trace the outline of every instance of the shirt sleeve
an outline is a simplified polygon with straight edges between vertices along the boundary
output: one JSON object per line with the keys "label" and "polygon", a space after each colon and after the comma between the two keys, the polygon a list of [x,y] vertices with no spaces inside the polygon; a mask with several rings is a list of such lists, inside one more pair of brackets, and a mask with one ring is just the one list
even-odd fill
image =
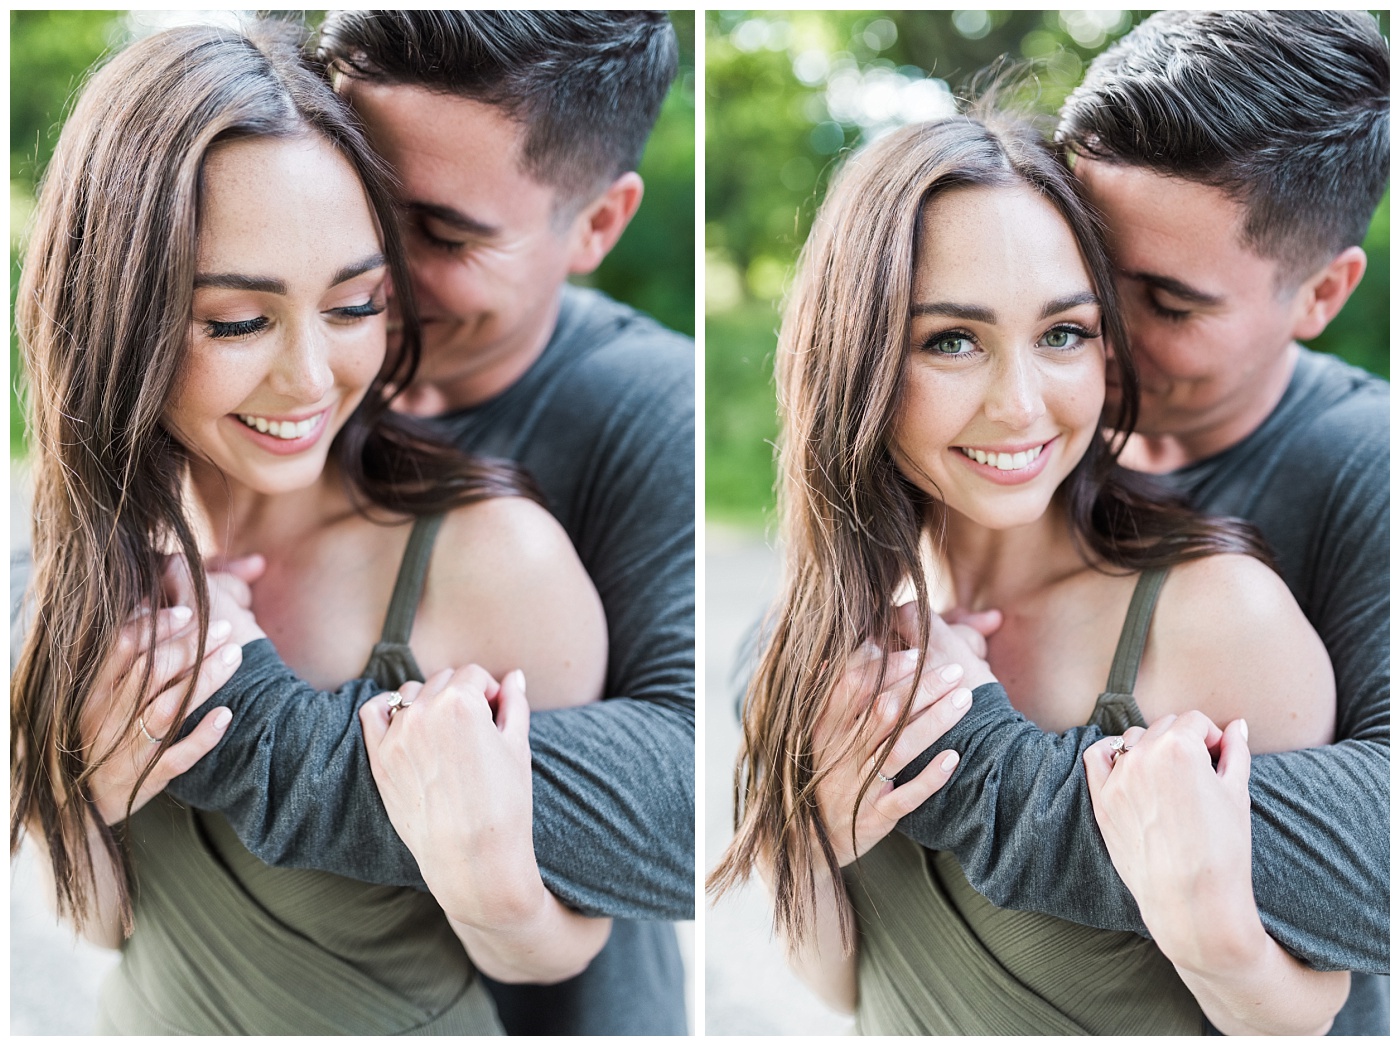
{"label": "shirt sleeve", "polygon": [[[1251,770],[1253,883],[1263,925],[1283,946],[1316,968],[1389,974],[1389,669],[1388,484],[1373,465],[1352,461],[1337,468],[1323,531],[1329,538],[1317,568],[1329,579],[1306,610],[1332,657],[1338,688],[1338,742],[1330,746],[1254,757]],[[976,890],[1001,907],[1036,911],[1100,928],[1146,932],[1135,902],[1112,866],[1094,819],[1081,759],[1083,750],[1103,735],[1093,726],[1058,735],[1044,734],[1013,710],[1001,686],[979,687],[971,710],[936,746],[964,753],[959,768],[945,787],[900,824],[900,830],[928,848],[953,851]],[[906,778],[927,763],[932,751],[905,771]]]}
{"label": "shirt sleeve", "polygon": [[[634,919],[690,919],[694,908],[694,480],[693,401],[681,390],[657,402],[671,404],[670,425],[658,429],[656,410],[636,413],[612,435],[613,449],[594,494],[587,531],[575,539],[602,598],[609,629],[608,698],[596,704],[535,714],[531,719],[535,851],[544,883],[559,899],[589,915]],[[235,714],[218,747],[167,789],[185,803],[223,813],[247,849],[268,864],[321,869],[372,883],[424,887],[416,864],[389,822],[373,780],[356,711],[382,688],[368,680],[355,680],[333,693],[317,693],[290,673],[266,640],[246,646],[244,665],[206,708],[226,704]]]}

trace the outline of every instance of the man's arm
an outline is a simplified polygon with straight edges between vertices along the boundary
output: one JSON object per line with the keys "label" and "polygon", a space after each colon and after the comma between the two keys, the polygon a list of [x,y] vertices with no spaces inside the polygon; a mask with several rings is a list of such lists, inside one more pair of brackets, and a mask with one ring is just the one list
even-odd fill
{"label": "man's arm", "polygon": [[[1274,939],[1315,967],[1389,974],[1389,687],[1388,504],[1360,476],[1338,475],[1336,502],[1328,513],[1329,554],[1346,559],[1320,565],[1330,578],[1321,598],[1304,607],[1328,649],[1338,681],[1338,743],[1325,747],[1256,757],[1250,775],[1255,895],[1263,923]],[[1045,735],[1013,710],[1000,686],[979,687],[970,713],[939,743],[964,753],[961,768],[949,785],[901,824],[901,830],[928,848],[954,851],[974,888],[1000,906],[1041,912],[1096,927],[1146,933],[1134,900],[1114,869],[1097,829],[1081,767],[1082,751],[1101,736],[1097,728],[1080,728],[1061,735]],[[947,651],[929,654],[933,664],[958,659]]]}
{"label": "man's arm", "polygon": [[[567,526],[604,603],[610,642],[607,694],[602,703],[536,714],[531,720],[535,848],[542,877],[552,894],[588,915],[632,919],[688,919],[693,917],[694,600],[693,399],[683,379],[668,389],[654,390],[648,410],[619,410],[581,525]],[[169,791],[191,805],[223,813],[247,848],[268,864],[315,868],[371,882],[424,887],[415,862],[392,828],[373,782],[357,717],[357,708],[381,689],[369,680],[352,681],[334,693],[317,693],[295,677],[265,641],[246,646],[244,665],[217,698],[235,713],[222,744],[191,773],[175,781]]]}

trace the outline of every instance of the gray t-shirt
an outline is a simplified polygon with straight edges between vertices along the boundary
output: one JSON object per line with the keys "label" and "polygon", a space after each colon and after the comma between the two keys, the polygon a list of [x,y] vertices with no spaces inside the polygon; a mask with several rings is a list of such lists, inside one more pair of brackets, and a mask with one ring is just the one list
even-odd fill
{"label": "gray t-shirt", "polygon": [[[683,979],[672,927],[659,921],[694,917],[694,343],[596,292],[565,287],[555,332],[540,359],[508,390],[485,404],[438,419],[445,432],[465,449],[519,460],[534,474],[601,595],[611,644],[604,702],[531,716],[535,850],[544,882],[563,901],[588,914],[640,921],[616,930],[587,973],[560,986],[499,990],[498,1001],[507,1030],[580,1034],[685,1033]],[[248,849],[268,864],[320,869],[371,882],[424,888],[416,864],[384,813],[368,764],[355,710],[380,689],[370,681],[352,681],[334,693],[316,693],[288,670],[267,641],[247,645],[243,666],[206,708],[225,704],[235,713],[223,742],[167,790],[195,807],[223,812]]]}
{"label": "gray t-shirt", "polygon": [[[1254,433],[1226,451],[1165,477],[1209,514],[1242,516],[1258,524],[1277,555],[1280,572],[1329,651],[1337,679],[1337,742],[1324,748],[1256,756],[1252,762],[1254,890],[1264,925],[1287,949],[1317,968],[1389,975],[1389,384],[1330,357],[1304,350],[1282,401]],[[979,687],[970,711],[935,747],[964,753],[949,784],[900,824],[900,830],[927,847],[954,852],[976,890],[1003,907],[1037,911],[1101,928],[1146,932],[1135,902],[1113,867],[1096,826],[1082,768],[1082,751],[1103,735],[1094,727],[1047,735],[1014,711],[1000,685]],[[1388,977],[1354,975],[1351,996],[1334,1024],[1333,1034],[1389,1032]],[[900,775],[904,780],[928,762],[931,751]]]}

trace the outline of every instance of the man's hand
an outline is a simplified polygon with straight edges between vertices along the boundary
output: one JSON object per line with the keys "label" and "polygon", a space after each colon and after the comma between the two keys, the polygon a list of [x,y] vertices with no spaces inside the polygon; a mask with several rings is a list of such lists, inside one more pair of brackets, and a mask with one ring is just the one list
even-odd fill
{"label": "man's hand", "polygon": [[[198,669],[194,694],[187,713],[203,705],[232,675],[241,661],[241,647],[228,641],[232,630],[228,621],[211,622],[204,660],[196,666],[198,631],[189,607],[177,606],[156,612],[153,632],[149,612],[142,612],[126,624],[83,709],[79,726],[89,760],[102,761],[87,783],[98,816],[108,825],[126,819],[133,788],[164,739],[178,732],[177,714],[193,672]],[[233,715],[221,706],[205,717],[190,734],[164,750],[131,803],[132,813],[165,788],[169,781],[190,768],[217,744]],[[146,654],[154,647],[154,661],[148,690],[140,690]]]}
{"label": "man's hand", "polygon": [[[898,786],[893,781],[909,762],[935,744],[971,705],[971,691],[958,685],[965,672],[960,664],[944,664],[935,671],[930,660],[918,682],[908,722],[886,754],[884,747],[894,733],[904,700],[913,686],[917,655],[915,649],[890,653],[882,692],[874,694],[883,652],[871,643],[853,653],[842,679],[817,724],[814,739],[819,766],[828,771],[817,788],[818,804],[839,864],[844,867],[861,856],[893,830],[900,819],[919,806],[946,783],[958,763],[958,753],[949,751],[939,754],[913,779]],[[874,765],[880,775],[856,808],[856,800]]]}
{"label": "man's hand", "polygon": [[1114,757],[1111,737],[1094,744],[1084,754],[1087,781],[1096,819],[1115,867],[1138,902],[1143,918],[1159,947],[1174,963],[1200,971],[1219,964],[1219,957],[1252,948],[1262,932],[1252,890],[1250,801],[1248,787],[1250,757],[1244,720],[1235,720],[1223,732],[1200,711],[1158,718],[1149,729],[1131,728],[1121,740],[1130,750]]}
{"label": "man's hand", "polygon": [[[958,664],[964,668],[963,684],[972,689],[996,680],[987,663],[987,638],[1000,628],[1003,614],[997,610],[974,612],[956,608],[942,616],[931,610],[925,664]],[[911,601],[898,607],[896,614],[896,629],[901,639],[912,648],[920,642],[915,604]]]}
{"label": "man's hand", "polygon": [[404,703],[391,716],[389,695],[379,695],[361,707],[360,716],[372,772],[391,822],[417,861],[428,888],[450,917],[480,929],[504,929],[534,914],[545,891],[533,855],[531,766],[528,733],[529,715],[523,673],[511,672],[500,685],[479,665],[455,670],[443,670],[424,684],[408,683],[399,688]]}
{"label": "man's hand", "polygon": [[[251,586],[265,572],[266,562],[260,554],[233,558],[214,557],[204,563],[210,603],[210,619],[227,621],[231,626],[230,640],[240,646],[266,636],[251,612],[252,599]],[[194,587],[184,556],[175,555],[168,558],[163,583],[166,596],[173,604],[193,607],[196,601]]]}

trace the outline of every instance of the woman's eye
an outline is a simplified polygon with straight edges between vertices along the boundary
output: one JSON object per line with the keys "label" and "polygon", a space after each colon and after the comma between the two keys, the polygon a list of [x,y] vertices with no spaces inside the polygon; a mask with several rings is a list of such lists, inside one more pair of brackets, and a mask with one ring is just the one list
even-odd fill
{"label": "woman's eye", "polygon": [[953,356],[968,355],[976,347],[971,339],[964,334],[946,333],[936,336],[925,344],[927,349],[936,355]]}
{"label": "woman's eye", "polygon": [[207,336],[213,339],[234,339],[248,336],[256,333],[267,327],[269,321],[264,317],[258,317],[247,320],[233,321],[226,322],[209,320],[205,322],[204,329]]}
{"label": "woman's eye", "polygon": [[330,311],[338,317],[352,320],[371,317],[383,313],[386,304],[376,302],[372,299],[362,304],[342,307]]}

